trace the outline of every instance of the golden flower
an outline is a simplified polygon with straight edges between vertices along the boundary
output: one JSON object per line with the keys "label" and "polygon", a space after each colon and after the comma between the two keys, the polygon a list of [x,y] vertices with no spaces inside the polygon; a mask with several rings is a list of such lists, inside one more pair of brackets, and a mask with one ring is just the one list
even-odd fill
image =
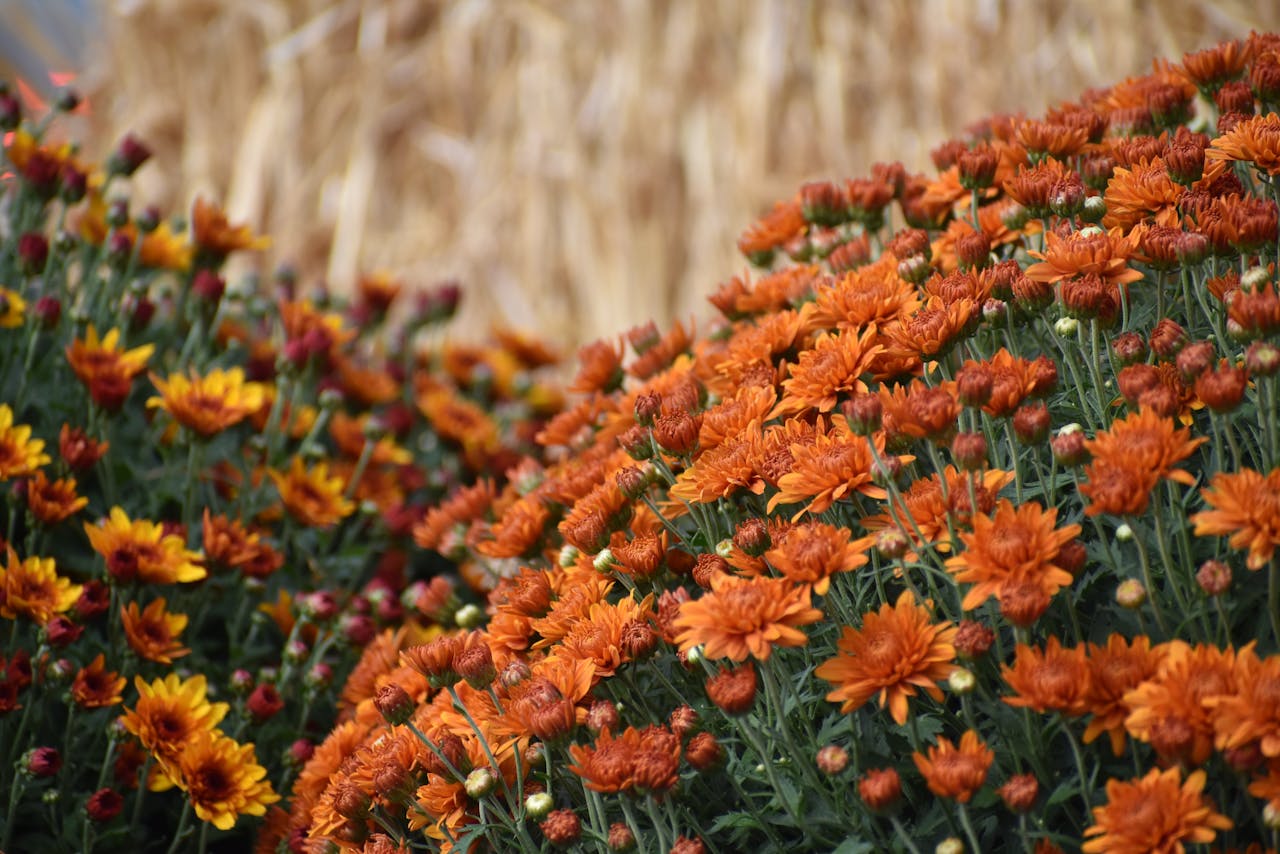
{"label": "golden flower", "polygon": [[0,286],[0,324],[0,328],[15,328],[21,326],[23,322],[26,303],[19,293]]}
{"label": "golden flower", "polygon": [[1166,652],[1155,675],[1124,695],[1123,701],[1132,709],[1124,723],[1130,735],[1151,745],[1161,757],[1193,766],[1205,762],[1213,752],[1215,734],[1212,698],[1235,693],[1239,688],[1235,670],[1235,650],[1222,650],[1202,644],[1192,647],[1179,639],[1166,644]]}
{"label": "golden flower", "polygon": [[122,703],[122,692],[126,683],[125,678],[117,673],[106,669],[104,654],[99,653],[91,663],[78,671],[71,686],[71,695],[75,703],[82,708],[102,708]]}
{"label": "golden flower", "polygon": [[117,506],[111,509],[109,518],[94,524],[86,523],[84,527],[92,548],[104,557],[108,573],[119,582],[137,581],[148,584],[166,584],[196,581],[206,578],[207,572],[199,563],[200,554],[186,549],[183,539],[179,535],[165,533],[162,526],[147,520],[131,521],[123,509]]}
{"label": "golden flower", "polygon": [[171,613],[166,610],[166,600],[162,597],[155,600],[140,612],[136,601],[121,609],[121,618],[127,641],[131,649],[144,659],[170,665],[174,659],[187,655],[191,650],[181,645],[178,637],[188,624],[188,618],[185,614]]}
{"label": "golden flower", "polygon": [[946,568],[953,573],[957,581],[975,583],[962,600],[962,609],[974,609],[992,595],[999,597],[1005,589],[1030,581],[1050,596],[1073,581],[1072,576],[1056,562],[1064,545],[1076,537],[1082,530],[1078,523],[1056,528],[1057,508],[1044,509],[1038,502],[1029,502],[1019,507],[1001,498],[993,515],[978,514],[973,517],[973,530],[958,532],[966,550],[946,561]]}
{"label": "golden flower", "polygon": [[1047,646],[1042,650],[1019,643],[1016,648],[1014,666],[1001,665],[1001,674],[1016,695],[1003,698],[1007,705],[1030,708],[1038,712],[1057,711],[1069,715],[1080,715],[1085,708],[1089,674],[1083,647],[1064,649],[1056,637],[1050,637]]}
{"label": "golden flower", "polygon": [[162,396],[149,398],[147,408],[160,408],[167,412],[179,423],[203,437],[210,437],[232,426],[262,407],[265,399],[262,384],[246,381],[243,369],[237,367],[226,370],[214,368],[202,377],[192,371],[190,378],[181,374],[172,374],[166,382],[153,374],[150,379]]}
{"label": "golden flower", "polygon": [[6,404],[0,404],[0,480],[25,477],[31,475],[41,466],[50,462],[50,457],[44,451],[45,441],[31,438],[32,428],[28,425],[14,425],[14,411]]}
{"label": "golden flower", "polygon": [[201,731],[211,731],[226,714],[229,708],[226,703],[209,703],[207,699],[207,681],[204,675],[198,674],[183,680],[173,672],[148,684],[139,676],[135,676],[134,684],[139,694],[134,710],[126,708],[121,719],[125,729],[137,737],[145,748],[162,758],[174,758],[180,753],[185,743]]}
{"label": "golden flower", "polygon": [[169,222],[161,222],[155,229],[144,235],[138,248],[138,263],[143,267],[184,272],[190,268],[193,254],[193,247],[187,242],[185,234],[175,234]]}
{"label": "golden flower", "polygon": [[1091,274],[1099,275],[1109,286],[1119,286],[1143,279],[1142,273],[1127,266],[1127,262],[1134,252],[1134,244],[1124,237],[1119,229],[1113,229],[1109,232],[1093,231],[1076,231],[1063,238],[1053,231],[1045,232],[1046,246],[1043,253],[1031,252],[1032,256],[1041,259],[1040,263],[1029,265],[1024,274],[1033,281],[1058,282],[1069,278]]}
{"label": "golden flower", "polygon": [[1094,439],[1085,442],[1085,448],[1099,464],[1122,465],[1130,468],[1149,471],[1160,477],[1186,485],[1194,485],[1195,477],[1187,472],[1172,466],[1187,458],[1201,445],[1209,440],[1205,437],[1191,438],[1189,428],[1176,429],[1172,418],[1163,417],[1150,407],[1142,407],[1136,412],[1131,412],[1122,420],[1113,421],[1107,430],[1097,434]]}
{"label": "golden flower", "polygon": [[42,469],[27,481],[27,501],[28,507],[34,517],[43,524],[51,526],[63,521],[83,509],[88,503],[87,497],[77,495],[76,488],[77,484],[75,478],[63,478],[50,482]]}
{"label": "golden flower", "polygon": [[985,782],[990,766],[994,760],[994,753],[980,739],[976,731],[968,730],[962,736],[958,746],[945,737],[939,737],[936,744],[928,748],[927,757],[917,752],[912,754],[912,759],[926,781],[929,790],[939,797],[954,799],[961,803],[968,803]]}
{"label": "golden flower", "polygon": [[242,250],[258,250],[267,248],[270,244],[270,238],[259,236],[254,236],[250,227],[246,225],[231,225],[225,212],[216,205],[206,201],[201,197],[197,197],[193,205],[191,223],[194,242],[199,249],[219,260],[233,251]]}
{"label": "golden flower", "polygon": [[711,579],[712,589],[700,598],[683,604],[673,624],[678,630],[676,641],[684,652],[702,644],[707,659],[729,658],[734,661],[743,661],[750,655],[762,661],[768,659],[774,646],[789,647],[806,645],[808,638],[799,627],[822,620],[823,612],[811,606],[808,586],[795,584],[786,579],[767,577],[743,578],[721,573]]}
{"label": "golden flower", "polygon": [[856,710],[878,692],[881,708],[887,704],[894,721],[904,726],[908,715],[908,701],[920,688],[937,702],[944,697],[936,682],[946,679],[954,669],[955,649],[953,643],[957,629],[946,621],[934,623],[928,608],[917,604],[911,591],[903,591],[894,605],[884,604],[879,611],[865,614],[861,629],[845,626],[837,645],[839,654],[818,666],[814,673],[837,687],[825,696],[829,701],[842,703],[841,712],[848,713]]}
{"label": "golden flower", "polygon": [[269,469],[268,474],[276,486],[285,509],[299,522],[305,526],[325,528],[336,524],[355,510],[355,504],[344,496],[346,482],[339,476],[330,477],[328,463],[321,461],[307,468],[300,456],[294,456],[287,472]]}
{"label": "golden flower", "polygon": [[280,800],[266,777],[267,770],[257,763],[253,744],[242,744],[220,733],[207,730],[195,733],[166,767],[181,790],[185,791],[197,816],[221,830],[230,830],[240,815],[265,815],[267,805]]}
{"label": "golden flower", "polygon": [[1105,646],[1090,643],[1087,648],[1087,661],[1089,673],[1084,700],[1086,709],[1092,716],[1083,735],[1083,742],[1089,744],[1105,733],[1109,738],[1113,752],[1117,757],[1123,752],[1126,736],[1125,721],[1132,710],[1124,699],[1127,693],[1155,675],[1166,650],[1164,646],[1152,647],[1149,637],[1139,636],[1128,642],[1123,636],[1113,633],[1108,638]]}
{"label": "golden flower", "polygon": [[1230,829],[1233,825],[1229,819],[1215,811],[1212,804],[1202,793],[1207,778],[1204,770],[1192,772],[1183,782],[1181,768],[1175,767],[1165,770],[1153,769],[1141,778],[1129,781],[1107,780],[1107,803],[1093,808],[1095,824],[1085,830],[1085,837],[1095,837],[1084,843],[1081,850],[1087,854],[1146,854],[1156,852],[1181,854],[1185,849],[1184,843],[1201,844],[1213,841],[1218,830]]}
{"label": "golden flower", "polygon": [[1274,112],[1268,112],[1243,120],[1226,133],[1212,141],[1205,153],[1207,159],[1250,162],[1258,169],[1274,176],[1280,173],[1280,116]]}
{"label": "golden flower", "polygon": [[877,341],[876,329],[872,326],[860,332],[852,330],[842,331],[834,335],[825,333],[820,336],[812,348],[800,352],[797,361],[790,366],[790,378],[783,383],[785,394],[769,417],[788,416],[812,408],[825,413],[834,409],[841,395],[865,392],[869,389],[862,377],[869,373],[872,361],[883,348]]}
{"label": "golden flower", "polygon": [[1259,570],[1271,560],[1280,541],[1280,467],[1265,475],[1251,469],[1245,468],[1238,472],[1220,472],[1213,475],[1209,488],[1201,489],[1201,495],[1211,508],[1191,515],[1189,520],[1195,525],[1194,532],[1197,536],[1229,536],[1228,543],[1234,549],[1248,551],[1247,566],[1252,570]]}
{"label": "golden flower", "polygon": [[31,556],[20,562],[15,551],[10,547],[7,552],[7,566],[0,569],[0,616],[11,620],[23,616],[42,626],[56,614],[64,613],[72,607],[80,596],[82,587],[57,574],[54,559]]}
{"label": "golden flower", "polygon": [[93,400],[99,405],[113,411],[121,406],[128,395],[133,378],[143,371],[154,350],[153,343],[126,350],[120,346],[120,330],[113,327],[101,340],[94,325],[90,323],[84,340],[74,340],[66,349],[66,356],[74,373],[88,389]]}

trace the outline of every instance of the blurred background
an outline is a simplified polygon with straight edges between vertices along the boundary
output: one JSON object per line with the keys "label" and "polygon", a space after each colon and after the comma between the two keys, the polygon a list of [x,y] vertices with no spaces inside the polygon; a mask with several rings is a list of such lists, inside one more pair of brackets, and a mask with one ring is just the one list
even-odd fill
{"label": "blurred background", "polygon": [[876,160],[902,160],[911,171],[933,170],[927,152],[977,119],[996,112],[1040,112],[1089,88],[1147,72],[1155,56],[1179,61],[1184,53],[1251,31],[1280,29],[1280,3],[1254,0],[921,0],[893,3],[870,0],[492,0],[0,0],[0,74],[40,83],[49,71],[72,74],[88,98],[86,153],[101,158],[125,131],[134,131],[156,151],[135,180],[137,202],[184,212],[197,192],[210,196],[275,240],[257,262],[264,273],[283,262],[298,268],[304,281],[346,290],[359,272],[388,268],[410,285],[457,278],[465,292],[456,334],[482,335],[493,321],[530,329],[565,348],[645,322],[708,316],[705,299],[721,281],[746,268],[734,245],[742,228],[807,179],[865,176]]}

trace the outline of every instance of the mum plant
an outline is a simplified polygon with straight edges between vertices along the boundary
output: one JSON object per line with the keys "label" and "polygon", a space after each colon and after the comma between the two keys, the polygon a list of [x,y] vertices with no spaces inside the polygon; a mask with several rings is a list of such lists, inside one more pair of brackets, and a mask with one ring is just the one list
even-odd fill
{"label": "mum plant", "polygon": [[298,773],[286,807],[274,807],[258,851],[790,851],[1176,851],[1212,843],[1222,850],[1274,850],[1280,819],[1280,379],[1277,204],[1280,146],[1280,37],[1253,33],[1063,104],[1041,117],[996,116],[934,150],[935,177],[880,163],[864,178],[807,184],[745,232],[738,246],[758,270],[731,278],[710,298],[722,317],[703,328],[642,326],[581,349],[571,404],[537,434],[539,448],[503,484],[482,480],[433,507],[412,531],[417,545],[457,560],[470,583],[440,575],[428,587],[439,604],[484,581],[485,611],[432,608],[443,633],[432,639],[388,627],[368,647],[344,689],[340,721]]}

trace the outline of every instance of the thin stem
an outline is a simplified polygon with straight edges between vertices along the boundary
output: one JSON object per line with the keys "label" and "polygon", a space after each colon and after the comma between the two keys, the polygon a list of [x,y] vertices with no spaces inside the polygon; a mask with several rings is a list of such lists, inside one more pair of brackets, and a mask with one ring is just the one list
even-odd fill
{"label": "thin stem", "polygon": [[979,852],[983,850],[980,846],[975,832],[967,812],[966,804],[962,802],[958,802],[958,814],[971,851],[975,852]]}

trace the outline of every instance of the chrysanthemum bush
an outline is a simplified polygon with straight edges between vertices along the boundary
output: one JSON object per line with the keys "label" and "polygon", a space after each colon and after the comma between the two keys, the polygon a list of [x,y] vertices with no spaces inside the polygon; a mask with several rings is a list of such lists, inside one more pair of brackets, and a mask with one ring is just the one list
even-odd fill
{"label": "chrysanthemum bush", "polygon": [[363,693],[350,668],[386,626],[407,643],[422,643],[441,631],[433,617],[444,606],[425,584],[445,561],[412,545],[411,527],[458,484],[501,475],[531,449],[539,420],[557,410],[563,397],[542,375],[557,356],[538,341],[506,330],[484,346],[449,342],[445,330],[461,291],[449,283],[411,295],[390,275],[369,275],[345,301],[318,290],[305,296],[284,270],[269,285],[227,284],[220,272],[228,256],[266,243],[208,201],[197,199],[188,219],[129,204],[129,176],[149,158],[145,145],[127,137],[101,167],[87,162],[58,135],[77,98],[66,92],[53,113],[29,116],[13,91],[0,88],[0,430],[0,763],[0,852],[249,850],[266,810],[287,794],[315,746]]}
{"label": "chrysanthemum bush", "polygon": [[[757,270],[731,278],[711,298],[723,317],[700,328],[643,326],[581,349],[571,405],[537,435],[541,447],[500,486],[486,481],[454,493],[413,528],[417,545],[455,559],[471,580],[494,578],[484,611],[435,612],[444,633],[430,641],[389,629],[369,646],[343,693],[342,721],[317,748],[258,844],[261,851],[549,850],[676,852],[937,850],[1129,852],[1274,848],[1280,816],[1280,449],[1277,187],[1280,165],[1280,36],[1257,35],[1195,53],[1035,117],[997,116],[935,150],[937,176],[909,175],[900,164],[875,165],[867,178],[808,184],[745,232],[739,246]],[[441,574],[428,589],[443,604],[469,586]]]}

